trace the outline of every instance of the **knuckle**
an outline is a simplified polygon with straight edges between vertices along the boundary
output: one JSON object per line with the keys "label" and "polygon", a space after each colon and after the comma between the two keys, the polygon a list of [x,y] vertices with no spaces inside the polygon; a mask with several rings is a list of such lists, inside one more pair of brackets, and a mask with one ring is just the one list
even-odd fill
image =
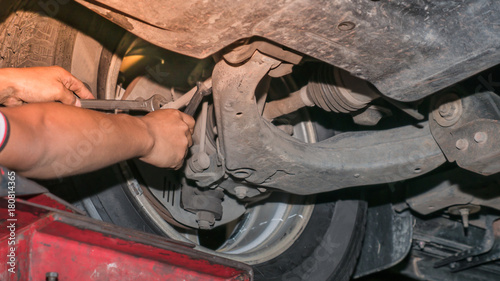
{"label": "knuckle", "polygon": [[189,141],[187,137],[184,138],[183,137],[181,143],[182,147],[188,147],[189,143]]}
{"label": "knuckle", "polygon": [[57,66],[51,66],[52,70],[61,74],[69,73],[62,67],[60,66],[55,65]]}
{"label": "knuckle", "polygon": [[188,125],[189,124],[183,123],[181,125],[181,129],[185,132],[189,131],[190,129]]}

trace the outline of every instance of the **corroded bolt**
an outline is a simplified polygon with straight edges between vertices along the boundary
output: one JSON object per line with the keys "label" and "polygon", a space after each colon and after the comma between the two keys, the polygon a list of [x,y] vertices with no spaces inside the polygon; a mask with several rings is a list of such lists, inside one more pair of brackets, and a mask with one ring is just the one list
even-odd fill
{"label": "corroded bolt", "polygon": [[470,212],[468,208],[462,208],[458,210],[460,211],[459,212],[462,217],[462,221],[464,228],[468,228],[469,226],[469,216]]}
{"label": "corroded bolt", "polygon": [[448,127],[453,125],[459,120],[461,116],[463,111],[462,104],[460,97],[456,94],[452,93],[448,93],[439,97],[435,102],[436,109],[432,113],[435,121],[441,126]]}
{"label": "corroded bolt", "polygon": [[487,134],[484,132],[476,132],[474,136],[474,138],[475,142],[479,143],[483,143],[487,141]]}
{"label": "corroded bolt", "polygon": [[246,197],[248,190],[248,188],[244,186],[238,186],[234,188],[237,198],[242,199]]}
{"label": "corroded bolt", "polygon": [[466,150],[468,148],[469,144],[467,140],[465,139],[460,139],[456,141],[456,148],[460,150]]}
{"label": "corroded bolt", "polygon": [[214,224],[215,224],[215,217],[213,213],[205,211],[198,211],[197,214],[197,218],[196,220],[198,224],[200,229],[206,230],[211,229]]}
{"label": "corroded bolt", "polygon": [[446,103],[439,106],[438,111],[441,117],[447,119],[447,117],[453,117],[453,116],[457,110],[455,106],[450,103]]}

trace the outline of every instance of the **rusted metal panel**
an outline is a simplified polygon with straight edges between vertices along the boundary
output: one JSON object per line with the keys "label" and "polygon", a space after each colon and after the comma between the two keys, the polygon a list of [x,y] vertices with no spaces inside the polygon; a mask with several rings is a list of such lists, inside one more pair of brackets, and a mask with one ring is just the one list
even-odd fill
{"label": "rusted metal panel", "polygon": [[[462,91],[458,88],[454,89],[450,89],[448,93],[442,93],[434,98],[433,111],[429,118],[431,131],[433,135],[449,162],[455,162],[462,168],[484,175],[491,175],[500,172],[500,98],[495,92],[482,92],[469,95],[464,94],[456,95]],[[450,95],[456,100],[450,100],[442,99]],[[448,120],[444,119],[445,116]]]}
{"label": "rusted metal panel", "polygon": [[289,48],[339,67],[374,84],[383,94],[401,101],[411,101],[419,99],[499,63],[500,57],[500,1],[490,0],[458,1],[441,0],[397,1],[331,0],[228,0],[214,1],[196,0],[174,1],[133,1],[101,0],[93,1],[75,0],[80,3],[146,40],[167,49],[198,58],[204,58],[241,39],[256,36],[263,37]]}

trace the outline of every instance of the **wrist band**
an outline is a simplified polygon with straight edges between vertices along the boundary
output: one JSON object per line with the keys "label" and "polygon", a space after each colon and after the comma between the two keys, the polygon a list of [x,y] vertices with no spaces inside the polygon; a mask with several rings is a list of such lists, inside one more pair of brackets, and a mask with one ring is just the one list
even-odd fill
{"label": "wrist band", "polygon": [[7,118],[4,114],[0,112],[0,152],[3,150],[7,143],[10,135],[10,126]]}

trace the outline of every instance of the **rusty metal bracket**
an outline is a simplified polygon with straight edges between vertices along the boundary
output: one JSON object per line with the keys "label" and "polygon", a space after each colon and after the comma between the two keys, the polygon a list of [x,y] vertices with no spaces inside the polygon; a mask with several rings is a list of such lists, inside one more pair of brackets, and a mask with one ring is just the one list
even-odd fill
{"label": "rusty metal bracket", "polygon": [[[460,98],[456,93],[454,101],[442,97],[451,94],[445,93],[433,99],[433,111],[429,117],[431,132],[450,163],[454,161],[462,168],[484,175],[490,175],[500,172],[500,97],[492,92],[482,92]],[[449,123],[445,118],[454,121]]]}
{"label": "rusty metal bracket", "polygon": [[382,131],[356,132],[341,134],[325,141],[314,144],[303,143],[287,135],[271,124],[263,119],[255,100],[255,90],[258,84],[279,61],[255,51],[251,59],[239,66],[230,65],[222,59],[216,66],[213,73],[213,94],[221,151],[225,158],[226,172],[235,179],[254,185],[274,188],[297,194],[311,194],[335,190],[348,187],[391,182],[411,178],[430,171],[445,162],[445,158],[432,137],[425,121],[421,127],[409,126]]}

